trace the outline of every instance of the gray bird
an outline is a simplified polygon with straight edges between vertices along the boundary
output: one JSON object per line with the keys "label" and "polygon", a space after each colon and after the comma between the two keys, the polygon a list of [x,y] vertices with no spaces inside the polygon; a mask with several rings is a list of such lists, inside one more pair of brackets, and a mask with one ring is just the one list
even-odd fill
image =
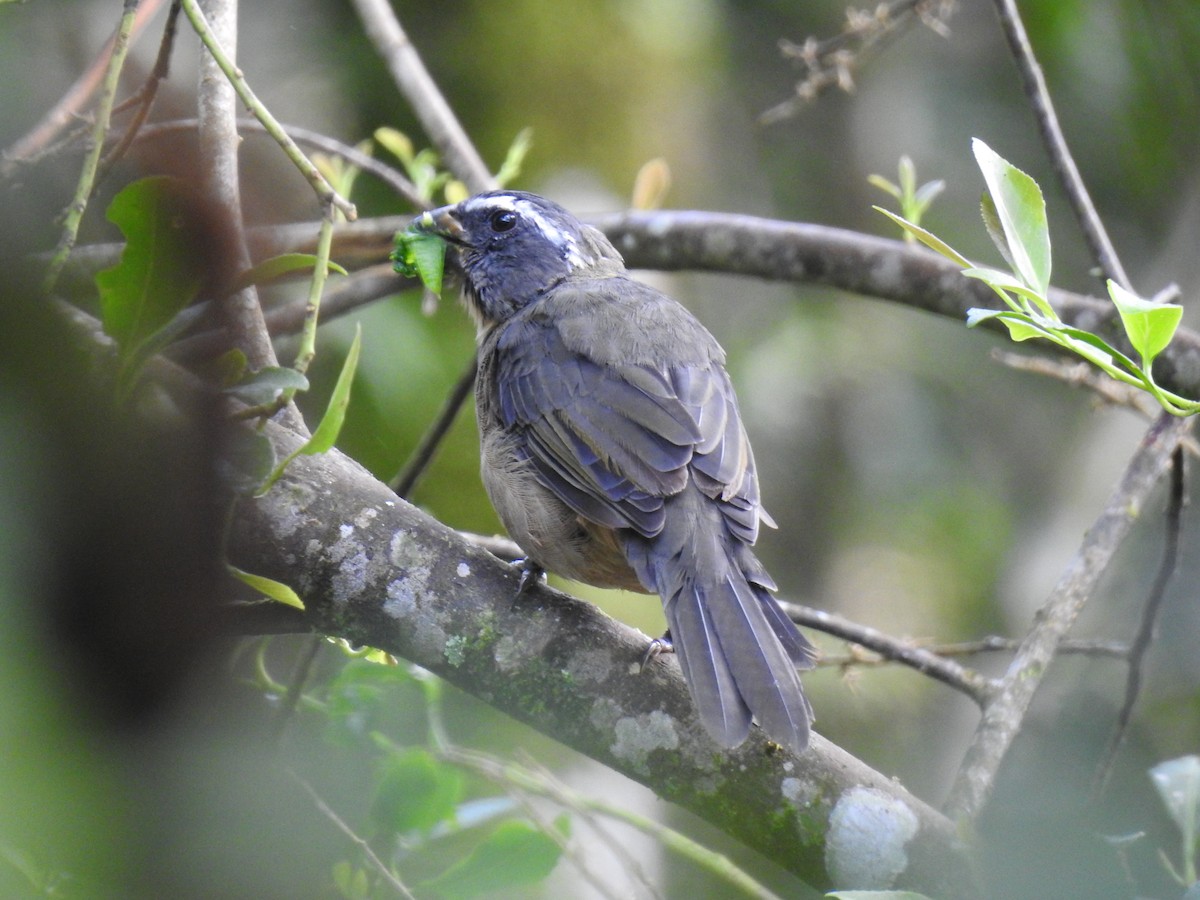
{"label": "gray bird", "polygon": [[774,525],[761,506],[754,461],[718,342],[681,304],[628,276],[621,256],[603,235],[548,199],[524,192],[495,190],[425,214],[413,223],[416,230],[441,236],[453,248],[450,259],[462,272],[464,300],[478,327],[478,372],[475,386],[484,484],[501,521],[535,566],[593,585],[659,594],[663,603],[670,641],[705,729],[721,747],[733,747],[745,740],[753,717],[773,740],[800,753],[808,744],[812,713],[796,670],[813,666],[815,650],[769,595],[776,585],[751,550],[761,521]]}

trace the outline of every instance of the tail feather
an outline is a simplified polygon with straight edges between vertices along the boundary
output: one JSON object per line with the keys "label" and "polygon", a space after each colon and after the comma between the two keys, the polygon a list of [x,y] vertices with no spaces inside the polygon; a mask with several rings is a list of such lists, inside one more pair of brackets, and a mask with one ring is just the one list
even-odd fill
{"label": "tail feather", "polygon": [[664,608],[676,655],[691,695],[707,731],[723,747],[735,747],[748,736],[752,712],[743,699],[720,643],[716,628],[706,604],[695,591],[686,591],[670,599]]}
{"label": "tail feather", "polygon": [[812,714],[796,669],[812,667],[815,651],[768,594],[769,577],[747,547],[729,532],[718,509],[694,487],[671,499],[680,506],[667,512],[665,529],[653,539],[630,534],[626,539],[626,555],[643,584],[661,596],[674,647],[698,713],[708,732],[721,746],[734,747],[746,737],[752,715],[770,738],[800,753],[808,744]]}

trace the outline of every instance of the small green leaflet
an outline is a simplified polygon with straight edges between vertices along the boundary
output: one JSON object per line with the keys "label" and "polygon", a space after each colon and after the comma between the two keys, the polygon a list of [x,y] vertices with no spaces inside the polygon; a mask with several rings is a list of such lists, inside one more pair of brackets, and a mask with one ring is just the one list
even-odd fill
{"label": "small green leaflet", "polygon": [[1183,310],[1181,305],[1156,303],[1140,298],[1110,279],[1107,284],[1110,296],[1117,308],[1130,343],[1142,358],[1143,366],[1148,369],[1154,358],[1169,345],[1181,321]]}
{"label": "small green leaflet", "polygon": [[351,389],[361,350],[361,325],[359,325],[324,414],[313,434],[305,443],[282,460],[254,496],[263,496],[282,475],[289,463],[298,455],[315,455],[326,452],[333,447],[341,430],[350,398]]}
{"label": "small green leaflet", "polygon": [[396,272],[405,277],[418,277],[428,290],[441,297],[446,244],[441,238],[418,229],[418,223],[425,223],[429,217],[427,212],[423,217],[395,236],[395,248],[390,256]]}
{"label": "small green leaflet", "polygon": [[[1044,297],[1049,287],[1051,268],[1051,251],[1045,205],[1041,191],[1034,179],[1005,160],[980,139],[973,139],[973,151],[988,188],[992,204],[984,204],[984,219],[1002,254],[1012,261],[1015,271],[1030,288]],[[997,221],[1003,234],[1003,243],[993,230]]]}
{"label": "small green leaflet", "polygon": [[271,599],[303,611],[305,607],[303,602],[295,591],[287,585],[266,577],[247,572],[231,565],[227,565],[227,569],[231,575],[265,596]]}

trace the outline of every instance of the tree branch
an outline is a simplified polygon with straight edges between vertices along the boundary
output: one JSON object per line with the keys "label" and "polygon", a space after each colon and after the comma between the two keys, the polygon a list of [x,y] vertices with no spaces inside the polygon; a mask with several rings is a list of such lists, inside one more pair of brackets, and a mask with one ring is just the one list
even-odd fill
{"label": "tree branch", "polygon": [[1012,661],[995,696],[986,708],[945,805],[947,813],[958,821],[975,818],[989,797],[999,766],[1020,729],[1031,702],[1060,643],[1088,599],[1164,471],[1169,465],[1176,448],[1191,428],[1191,421],[1163,413],[1146,434],[1100,515],[1035,618],[1036,623]]}
{"label": "tree branch", "polygon": [[[199,68],[198,105],[200,155],[204,193],[214,206],[223,232],[228,236],[229,276],[250,269],[250,256],[246,241],[240,197],[237,156],[240,139],[236,129],[237,98],[233,87],[212,53],[201,52]],[[221,299],[220,308],[233,345],[244,351],[251,370],[276,365],[277,361],[265,324],[256,288],[251,285]],[[214,38],[231,60],[236,60],[237,0],[206,0],[207,24]]]}
{"label": "tree branch", "polygon": [[1037,61],[1014,0],[995,0],[995,7],[1048,154],[1066,194],[1087,243],[1104,276],[1132,291],[1132,287],[1088,192],[1066,142],[1040,66]]}
{"label": "tree branch", "polygon": [[[659,658],[639,674],[633,674],[647,647],[647,637],[610,619],[586,603],[543,587],[514,602],[518,572],[401,500],[352,461],[335,451],[321,456],[296,458],[281,481],[262,499],[242,502],[231,538],[235,564],[294,586],[305,602],[310,622],[321,632],[379,648],[411,660],[518,719],[646,785],[817,884],[848,883],[858,864],[881,865],[901,884],[941,896],[969,896],[975,893],[960,837],[947,820],[897,785],[818,736],[804,755],[795,757],[766,742],[759,732],[735,751],[722,752],[704,735],[674,660]],[[267,428],[281,455],[294,448],[299,439],[279,427]]]}
{"label": "tree branch", "polygon": [[494,188],[496,184],[490,172],[425,67],[387,0],[353,0],[355,8],[370,39],[385,62],[400,92],[409,102],[426,132],[449,169],[474,193]]}

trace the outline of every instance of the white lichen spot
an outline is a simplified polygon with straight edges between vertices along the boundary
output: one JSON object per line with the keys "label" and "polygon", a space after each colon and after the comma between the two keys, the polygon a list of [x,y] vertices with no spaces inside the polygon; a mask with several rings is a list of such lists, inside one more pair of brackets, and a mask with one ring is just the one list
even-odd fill
{"label": "white lichen spot", "polygon": [[825,853],[827,869],[834,883],[846,889],[889,889],[908,866],[907,845],[918,831],[919,823],[917,816],[902,800],[875,789],[857,787],[848,791],[839,799],[830,816]]}
{"label": "white lichen spot", "polygon": [[459,562],[455,572],[458,578],[466,578],[470,576],[471,572],[469,565],[465,562]]}
{"label": "white lichen spot", "polygon": [[355,537],[355,526],[343,522],[339,527],[339,539],[328,548],[328,557],[339,569],[330,582],[332,597],[335,603],[344,603],[365,590],[368,578],[369,557],[361,543]]}
{"label": "white lichen spot", "polygon": [[387,598],[382,607],[384,612],[395,619],[402,620],[408,619],[416,613],[417,607],[415,595],[407,579],[397,579],[390,582],[387,586]]}
{"label": "white lichen spot", "polygon": [[788,777],[783,779],[780,786],[783,797],[796,807],[808,807],[816,800],[819,794],[818,789],[813,785],[797,777]]}
{"label": "white lichen spot", "polygon": [[621,713],[619,705],[612,698],[602,697],[596,700],[589,715],[589,723],[598,730],[607,730],[615,727],[615,723],[619,720]]}
{"label": "white lichen spot", "polygon": [[572,655],[566,674],[573,679],[581,683],[599,683],[608,678],[612,668],[612,655],[608,650],[599,649],[578,652]]}
{"label": "white lichen spot", "polygon": [[634,717],[628,716],[618,719],[614,726],[615,740],[610,750],[615,757],[626,761],[636,770],[642,770],[650,752],[661,749],[674,750],[679,747],[679,738],[674,719],[660,709]]}
{"label": "white lichen spot", "polygon": [[379,514],[378,510],[370,507],[366,507],[360,511],[359,515],[354,520],[355,527],[360,528],[366,528]]}

